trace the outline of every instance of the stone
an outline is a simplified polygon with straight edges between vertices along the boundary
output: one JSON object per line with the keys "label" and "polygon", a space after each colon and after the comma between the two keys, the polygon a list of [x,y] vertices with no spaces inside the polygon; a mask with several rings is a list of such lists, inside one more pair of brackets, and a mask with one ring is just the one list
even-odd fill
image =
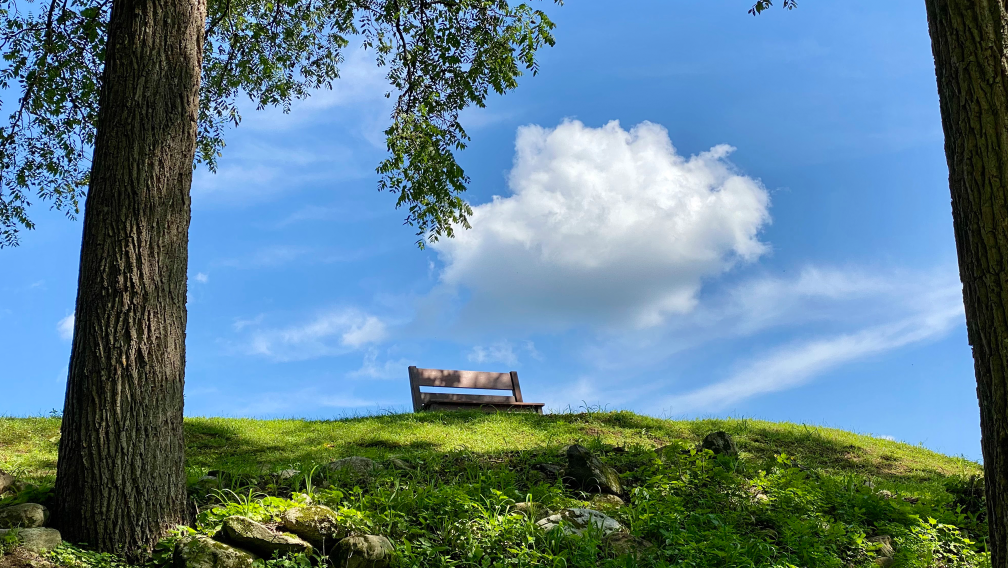
{"label": "stone", "polygon": [[883,490],[878,491],[877,494],[880,498],[887,500],[891,499],[895,496],[894,495],[891,491],[883,489]]}
{"label": "stone", "polygon": [[15,481],[14,477],[2,470],[0,470],[0,494],[2,494],[8,490],[13,488]]}
{"label": "stone", "polygon": [[738,450],[734,441],[730,435],[723,431],[716,431],[706,435],[701,443],[701,449],[711,450],[716,455],[726,455],[732,457],[738,457]]}
{"label": "stone", "polygon": [[248,551],[216,541],[204,535],[190,535],[177,542],[172,560],[173,568],[252,568],[257,557]]}
{"label": "stone", "polygon": [[392,544],[386,537],[375,535],[364,535],[344,538],[337,544],[334,556],[337,568],[387,568],[393,559],[394,551]]}
{"label": "stone", "polygon": [[277,473],[277,477],[281,480],[288,480],[293,478],[297,476],[301,473],[299,470],[291,468],[292,469],[286,469],[281,471]]}
{"label": "stone", "polygon": [[347,536],[347,529],[339,520],[336,512],[329,508],[321,505],[309,505],[311,506],[294,507],[284,512],[281,517],[281,525],[288,531],[297,535],[311,544],[318,549],[328,549]]}
{"label": "stone", "polygon": [[49,516],[49,512],[44,506],[33,503],[24,503],[17,505],[11,506],[0,509],[0,528],[34,528],[43,526],[48,520]]}
{"label": "stone", "polygon": [[593,527],[601,532],[604,537],[623,530],[622,525],[614,519],[598,511],[581,508],[569,508],[544,518],[536,523],[539,528],[548,532],[562,526],[565,534],[581,534],[586,530]]}
{"label": "stone", "polygon": [[867,542],[874,545],[876,555],[875,562],[878,565],[886,568],[894,563],[894,550],[892,544],[892,538],[886,534],[868,538]]}
{"label": "stone", "polygon": [[54,549],[62,544],[62,540],[59,530],[48,528],[19,528],[17,529],[0,529],[0,539],[5,538],[10,531],[17,531],[16,536],[19,542],[18,546],[29,551],[39,553],[46,550],[50,550]]}
{"label": "stone", "polygon": [[583,447],[575,444],[567,448],[567,455],[568,465],[566,473],[576,484],[586,491],[602,493],[608,493],[618,495],[622,493],[622,489],[617,472]]}
{"label": "stone", "polygon": [[511,506],[511,511],[531,519],[537,521],[554,513],[543,507],[540,503],[532,502],[519,502]]}
{"label": "stone", "polygon": [[639,537],[637,537],[626,532],[619,531],[610,534],[605,538],[605,542],[609,545],[616,554],[620,556],[625,555],[631,555],[635,556],[643,551],[653,547],[652,543]]}
{"label": "stone", "polygon": [[356,456],[344,458],[329,463],[327,467],[331,471],[348,471],[353,474],[360,476],[365,476],[371,473],[377,466],[375,462],[368,458]]}
{"label": "stone", "polygon": [[539,463],[534,465],[533,464],[533,469],[537,470],[549,476],[558,477],[562,475],[564,470],[562,466],[554,464],[544,463]]}
{"label": "stone", "polygon": [[275,551],[281,555],[292,553],[309,552],[313,549],[311,544],[297,537],[273,532],[269,528],[246,517],[240,516],[232,516],[224,519],[219,536],[225,540],[266,558],[272,557]]}
{"label": "stone", "polygon": [[590,502],[592,506],[598,509],[615,509],[624,506],[625,502],[618,496],[610,494],[597,494],[592,498]]}

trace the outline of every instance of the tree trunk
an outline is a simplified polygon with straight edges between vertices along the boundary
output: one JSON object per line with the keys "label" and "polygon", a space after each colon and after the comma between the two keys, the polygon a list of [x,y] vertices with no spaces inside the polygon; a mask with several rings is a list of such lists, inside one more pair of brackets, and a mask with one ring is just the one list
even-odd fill
{"label": "tree trunk", "polygon": [[988,546],[992,554],[992,567],[1008,568],[1008,15],[1004,0],[925,0],[934,58],[949,175],[953,220],[964,299],[969,342],[973,349],[981,425],[989,530]]}
{"label": "tree trunk", "polygon": [[190,192],[198,113],[198,97],[205,18],[205,0],[114,0],[111,14],[90,183],[85,208],[75,324],[63,418],[56,485],[57,521],[65,539],[136,559],[143,557],[157,540],[186,517],[183,423],[188,231],[190,219]]}

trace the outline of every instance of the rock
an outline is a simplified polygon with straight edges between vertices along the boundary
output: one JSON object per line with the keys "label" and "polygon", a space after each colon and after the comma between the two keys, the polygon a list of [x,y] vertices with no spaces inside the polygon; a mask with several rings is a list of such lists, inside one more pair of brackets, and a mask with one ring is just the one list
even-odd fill
{"label": "rock", "polygon": [[621,507],[625,505],[625,502],[618,496],[610,494],[598,494],[593,497],[590,502],[593,507],[600,509],[613,509]]}
{"label": "rock", "polygon": [[605,538],[605,542],[620,556],[629,554],[635,556],[639,553],[645,550],[653,547],[653,543],[625,532],[618,531],[611,534]]}
{"label": "rock", "polygon": [[46,550],[50,550],[55,548],[62,544],[62,540],[59,530],[48,528],[20,528],[18,529],[0,529],[0,539],[4,538],[11,530],[16,530],[16,536],[19,542],[18,546],[27,550],[38,553]]}
{"label": "rock", "polygon": [[895,496],[894,495],[891,491],[882,489],[884,490],[877,491],[877,495],[883,499],[887,500],[891,499]]}
{"label": "rock", "polygon": [[733,457],[738,456],[738,450],[734,441],[730,435],[723,431],[717,431],[707,434],[701,443],[701,449],[706,449],[710,450],[716,455],[727,455]]}
{"label": "rock", "polygon": [[346,537],[337,544],[334,556],[337,568],[386,568],[390,565],[394,552],[391,542],[385,536],[369,535]]}
{"label": "rock", "polygon": [[876,556],[875,563],[883,568],[887,568],[894,563],[894,550],[892,544],[892,538],[886,534],[880,536],[872,537],[867,539],[868,542],[874,545]]}
{"label": "rock", "polygon": [[292,469],[286,469],[281,471],[277,473],[277,477],[281,480],[288,480],[293,478],[297,476],[301,473],[299,470],[291,468]]}
{"label": "rock", "polygon": [[177,543],[173,558],[173,568],[251,568],[257,557],[250,552],[214,540],[204,535],[192,535],[182,539]]}
{"label": "rock", "polygon": [[568,465],[566,474],[578,484],[583,490],[604,493],[608,493],[617,495],[622,493],[619,477],[615,470],[590,453],[587,449],[579,445],[572,445],[567,450]]}
{"label": "rock", "polygon": [[49,512],[44,506],[33,503],[25,503],[0,509],[0,528],[34,528],[43,526],[48,520],[49,516]]}
{"label": "rock", "polygon": [[916,504],[920,501],[918,497],[908,496],[910,497],[903,497],[903,500],[908,503],[912,504]]}
{"label": "rock", "polygon": [[297,535],[310,543],[318,549],[329,549],[341,539],[347,537],[347,530],[339,521],[337,513],[328,507],[317,505],[295,507],[284,512],[281,518],[281,523],[286,530]]}
{"label": "rock", "polygon": [[13,488],[15,480],[14,477],[2,470],[0,470],[0,494],[2,494],[9,489]]}
{"label": "rock", "polygon": [[332,461],[327,467],[331,471],[348,471],[353,474],[360,476],[365,476],[371,473],[377,466],[375,462],[368,458],[357,456],[354,456]]}
{"label": "rock", "polygon": [[536,523],[538,527],[548,532],[562,526],[565,534],[580,534],[590,527],[594,527],[602,532],[604,537],[623,530],[622,525],[614,519],[598,511],[580,508],[563,509],[558,513],[542,519]]}
{"label": "rock", "polygon": [[539,503],[533,502],[519,502],[511,506],[511,511],[515,513],[537,521],[553,513]]}
{"label": "rock", "polygon": [[538,463],[533,465],[533,469],[541,472],[549,476],[556,477],[561,476],[564,470],[562,466],[554,464],[544,463]]}
{"label": "rock", "polygon": [[307,542],[297,537],[272,532],[265,526],[246,517],[238,516],[232,516],[224,519],[221,532],[217,535],[230,542],[267,558],[272,557],[274,552],[282,554],[305,552],[311,552],[312,546]]}

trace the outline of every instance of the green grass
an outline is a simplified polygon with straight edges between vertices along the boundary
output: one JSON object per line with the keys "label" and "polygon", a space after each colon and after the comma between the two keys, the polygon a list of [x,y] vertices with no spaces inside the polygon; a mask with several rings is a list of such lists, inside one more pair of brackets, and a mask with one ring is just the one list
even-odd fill
{"label": "green grass", "polygon": [[[307,495],[338,510],[356,530],[388,535],[396,544],[402,566],[870,566],[879,551],[865,539],[885,533],[897,542],[896,566],[983,566],[984,513],[962,493],[970,477],[983,473],[980,464],[900,443],[828,428],[742,419],[669,421],[623,412],[584,412],[541,416],[528,414],[437,413],[387,415],[328,421],[193,418],[186,421],[187,465],[193,483],[210,470],[227,471],[228,497],[205,503],[196,530],[212,531],[221,516],[238,509],[265,520]],[[656,545],[637,556],[621,555],[600,538],[545,535],[525,519],[506,514],[511,504],[529,497],[553,509],[586,504],[589,498],[534,468],[537,463],[564,463],[562,449],[571,442],[586,445],[619,470],[631,492],[629,505],[611,513],[637,536]],[[0,418],[0,466],[44,490],[55,478],[58,418]],[[310,473],[314,467],[351,454],[382,460],[395,455],[416,466],[413,471],[384,470],[368,480]],[[735,461],[685,451],[714,429],[733,434],[742,455]],[[305,473],[279,485],[262,473],[291,467]],[[751,495],[761,491],[770,497],[764,502],[754,501]],[[878,493],[883,489],[895,496],[889,500]],[[266,493],[281,497],[263,500]]]}

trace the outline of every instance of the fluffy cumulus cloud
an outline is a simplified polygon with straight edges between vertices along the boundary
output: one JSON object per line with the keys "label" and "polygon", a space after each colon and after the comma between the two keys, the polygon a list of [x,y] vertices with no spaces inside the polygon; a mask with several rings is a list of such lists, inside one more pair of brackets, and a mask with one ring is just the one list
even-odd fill
{"label": "fluffy cumulus cloud", "polygon": [[739,173],[726,159],[733,148],[722,144],[691,158],[678,155],[663,127],[646,121],[626,131],[615,120],[598,129],[567,120],[554,129],[524,126],[517,133],[515,162],[508,181],[512,194],[473,208],[472,229],[438,243],[435,247],[444,264],[442,283],[469,293],[468,318],[488,322],[507,320],[537,323],[559,328],[586,323],[607,326],[652,327],[664,321],[669,314],[689,312],[696,304],[701,282],[729,270],[735,263],[755,260],[768,250],[758,233],[769,221],[769,196],[760,182]]}
{"label": "fluffy cumulus cloud", "polygon": [[324,312],[319,314],[307,323],[280,328],[255,329],[251,334],[247,351],[252,354],[264,356],[281,361],[301,360],[319,357],[344,354],[384,340],[388,334],[385,323],[377,317],[354,309],[343,309]]}

